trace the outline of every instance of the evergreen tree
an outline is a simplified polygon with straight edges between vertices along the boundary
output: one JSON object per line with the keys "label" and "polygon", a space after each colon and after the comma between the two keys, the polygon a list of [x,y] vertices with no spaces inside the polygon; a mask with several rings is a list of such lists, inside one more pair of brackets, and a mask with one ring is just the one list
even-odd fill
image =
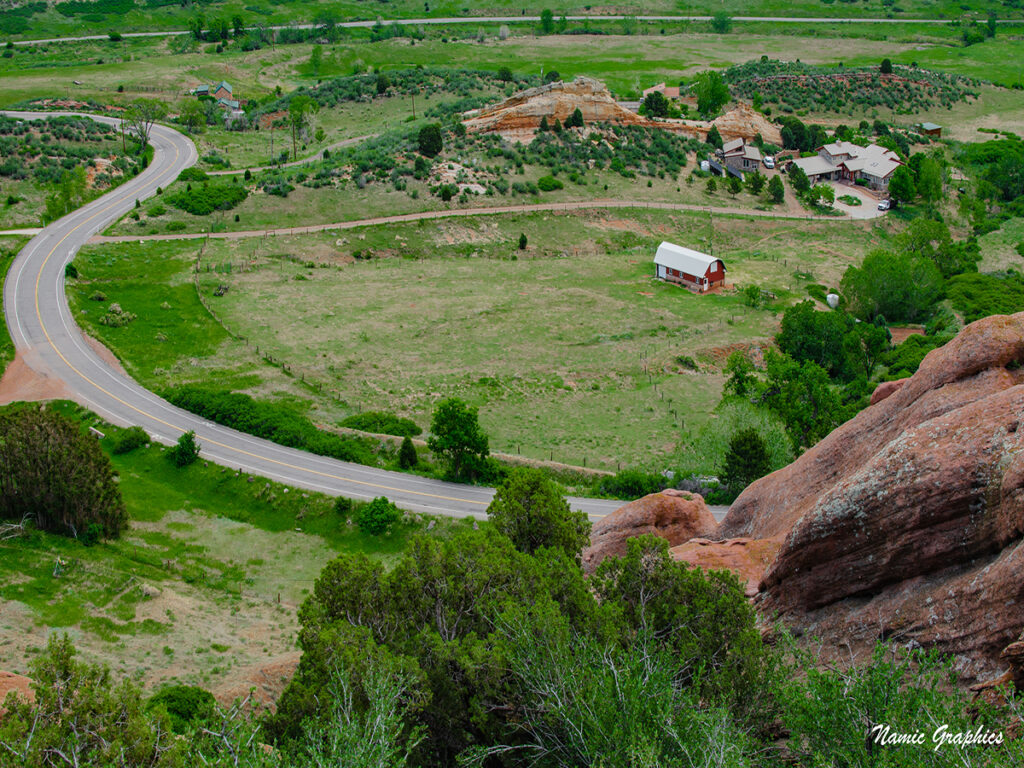
{"label": "evergreen tree", "polygon": [[754,481],[767,474],[771,471],[770,459],[766,443],[755,428],[749,428],[738,431],[731,439],[725,457],[721,480],[732,490],[738,492]]}

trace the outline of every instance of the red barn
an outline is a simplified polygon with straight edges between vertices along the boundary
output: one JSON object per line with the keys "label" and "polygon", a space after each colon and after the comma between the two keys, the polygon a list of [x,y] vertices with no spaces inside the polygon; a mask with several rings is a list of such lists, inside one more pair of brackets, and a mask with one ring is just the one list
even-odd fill
{"label": "red barn", "polygon": [[700,293],[707,291],[714,287],[724,285],[726,269],[722,260],[709,255],[667,242],[662,242],[658,248],[654,260],[656,268],[656,277],[671,282],[675,282]]}

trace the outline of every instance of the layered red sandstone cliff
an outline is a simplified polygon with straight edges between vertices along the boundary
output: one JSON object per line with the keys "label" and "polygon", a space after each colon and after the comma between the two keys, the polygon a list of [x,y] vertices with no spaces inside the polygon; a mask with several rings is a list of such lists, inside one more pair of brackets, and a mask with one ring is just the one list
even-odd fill
{"label": "layered red sandstone cliff", "polygon": [[704,540],[691,540],[672,548],[676,557],[704,567],[729,567],[746,579],[763,617],[780,617],[789,627],[830,644],[867,652],[879,639],[936,648],[956,655],[959,669],[967,679],[989,677],[1024,665],[1024,643],[1015,643],[1024,627],[1024,329],[1024,313],[986,318],[968,326],[952,341],[927,356],[916,373],[787,466],[751,485],[735,502],[723,522]]}

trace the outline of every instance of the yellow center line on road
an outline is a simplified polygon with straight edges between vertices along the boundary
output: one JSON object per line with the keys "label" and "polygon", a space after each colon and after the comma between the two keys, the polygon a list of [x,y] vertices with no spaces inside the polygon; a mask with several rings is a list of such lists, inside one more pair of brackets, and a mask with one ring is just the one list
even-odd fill
{"label": "yellow center line on road", "polygon": [[[123,197],[104,207],[72,229],[54,245],[40,265],[35,284],[35,307],[38,320],[49,345],[70,369],[95,388],[126,407],[171,429],[184,433],[185,430],[137,407],[119,397],[88,377],[68,360],[53,342],[42,316],[40,306],[40,284],[43,271],[56,250],[76,231],[107,211],[125,201]],[[436,499],[483,506],[487,506],[488,502],[404,489],[319,471],[277,460],[209,439],[204,437],[205,442],[258,460],[317,476],[383,490]],[[168,168],[156,178],[155,182],[161,180],[172,168]],[[179,149],[175,145],[175,158],[172,167],[180,155]]]}

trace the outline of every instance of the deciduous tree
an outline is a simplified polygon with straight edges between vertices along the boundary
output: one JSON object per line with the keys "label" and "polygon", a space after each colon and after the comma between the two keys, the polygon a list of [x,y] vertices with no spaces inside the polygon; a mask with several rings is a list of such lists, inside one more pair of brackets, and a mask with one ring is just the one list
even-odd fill
{"label": "deciduous tree", "polygon": [[430,429],[431,434],[427,442],[428,448],[446,464],[450,475],[458,479],[474,476],[480,472],[489,453],[488,439],[481,429],[478,420],[477,409],[469,406],[458,398],[449,398],[441,402],[434,411]]}

